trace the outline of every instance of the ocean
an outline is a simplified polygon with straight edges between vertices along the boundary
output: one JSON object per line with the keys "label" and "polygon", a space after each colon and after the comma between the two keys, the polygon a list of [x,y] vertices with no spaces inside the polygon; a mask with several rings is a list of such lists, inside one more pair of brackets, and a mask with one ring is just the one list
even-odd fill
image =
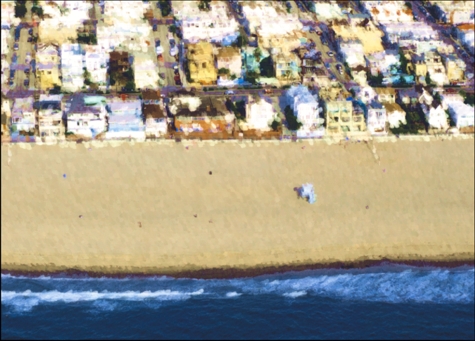
{"label": "ocean", "polygon": [[124,279],[54,276],[26,277],[1,274],[1,339],[251,339],[474,339],[474,267],[445,268],[386,265],[362,269],[344,270],[333,269],[305,271],[236,279],[176,279],[168,277],[125,278]]}

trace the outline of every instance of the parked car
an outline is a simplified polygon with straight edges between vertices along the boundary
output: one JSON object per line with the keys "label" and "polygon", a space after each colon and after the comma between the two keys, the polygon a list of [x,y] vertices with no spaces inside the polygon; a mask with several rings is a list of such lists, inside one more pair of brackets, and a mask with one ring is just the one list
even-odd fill
{"label": "parked car", "polygon": [[330,57],[334,56],[334,53],[332,51],[328,51],[327,53]]}
{"label": "parked car", "polygon": [[272,94],[273,93],[272,89],[270,89],[266,88],[265,90],[264,88],[264,93],[268,94]]}
{"label": "parked car", "polygon": [[27,87],[29,86],[29,80],[27,77],[24,81],[24,86]]}
{"label": "parked car", "polygon": [[12,69],[10,71],[10,77],[11,79],[15,77],[15,71],[16,70]]}
{"label": "parked car", "polygon": [[14,80],[12,79],[10,79],[8,84],[9,84],[10,87],[13,87],[14,85]]}
{"label": "parked car", "polygon": [[30,65],[34,73],[36,70],[36,60],[34,59],[32,59],[30,63]]}
{"label": "parked car", "polygon": [[18,57],[16,53],[13,53],[12,58],[12,63],[15,64],[17,63]]}
{"label": "parked car", "polygon": [[177,80],[175,80],[175,85],[180,86],[182,85],[181,80],[179,79]]}
{"label": "parked car", "polygon": [[162,48],[160,40],[156,40],[155,42],[155,46],[157,55],[162,54],[164,51],[163,46]]}
{"label": "parked car", "polygon": [[19,44],[17,43],[15,43],[13,48],[14,50],[18,50],[19,48]]}
{"label": "parked car", "polygon": [[179,75],[179,70],[178,69],[174,69],[174,73],[175,75]]}
{"label": "parked car", "polygon": [[232,90],[228,90],[223,94],[228,95],[233,95],[236,93]]}
{"label": "parked car", "polygon": [[316,31],[317,35],[321,36],[323,34],[322,31],[317,31],[317,33]]}
{"label": "parked car", "polygon": [[31,28],[28,30],[28,34],[31,35],[33,34],[33,28]]}

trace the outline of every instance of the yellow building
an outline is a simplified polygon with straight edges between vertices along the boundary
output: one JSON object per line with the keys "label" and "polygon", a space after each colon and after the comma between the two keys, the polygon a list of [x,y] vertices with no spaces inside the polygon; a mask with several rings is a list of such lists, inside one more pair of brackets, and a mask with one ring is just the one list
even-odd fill
{"label": "yellow building", "polygon": [[52,89],[56,85],[61,86],[59,63],[60,62],[58,50],[58,46],[54,44],[38,44],[36,55],[36,69],[37,78],[39,79],[40,89],[45,90]]}
{"label": "yellow building", "polygon": [[427,66],[425,62],[425,57],[423,56],[413,55],[412,58],[411,63],[412,61],[412,67],[416,76],[421,76],[425,77],[428,71]]}
{"label": "yellow building", "polygon": [[192,83],[198,83],[205,85],[215,84],[217,80],[217,70],[214,64],[213,47],[211,43],[203,41],[196,44],[192,44],[188,45],[187,57],[190,76]]}
{"label": "yellow building", "polygon": [[466,68],[464,61],[458,58],[454,55],[447,55],[444,59],[445,66],[447,75],[449,82],[459,81],[463,81],[465,78],[464,76]]}

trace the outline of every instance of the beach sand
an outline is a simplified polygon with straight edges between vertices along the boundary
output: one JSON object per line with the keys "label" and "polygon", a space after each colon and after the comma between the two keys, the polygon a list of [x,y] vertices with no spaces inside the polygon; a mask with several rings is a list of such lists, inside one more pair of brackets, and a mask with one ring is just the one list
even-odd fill
{"label": "beach sand", "polygon": [[[378,163],[369,145],[363,142],[344,145],[320,143],[218,143],[213,146],[196,142],[187,148],[183,143],[158,144],[147,143],[96,148],[86,144],[73,144],[69,146],[32,146],[28,149],[17,146],[1,146],[2,215],[1,220],[1,271],[48,272],[69,270],[108,274],[191,274],[210,269],[213,277],[219,277],[222,270],[231,271],[269,269],[296,269],[340,263],[386,260],[397,261],[435,261],[474,262],[474,140],[454,140],[449,141],[376,143]],[[298,198],[294,188],[306,182],[314,183],[318,201],[312,205]]]}

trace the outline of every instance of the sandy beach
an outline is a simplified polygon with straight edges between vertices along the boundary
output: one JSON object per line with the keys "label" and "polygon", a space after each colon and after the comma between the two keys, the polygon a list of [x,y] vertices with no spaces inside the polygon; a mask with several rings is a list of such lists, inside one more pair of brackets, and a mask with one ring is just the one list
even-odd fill
{"label": "sandy beach", "polygon": [[[118,147],[108,146],[99,148],[86,144],[63,146],[1,146],[2,215],[1,220],[1,271],[32,271],[49,272],[70,270],[114,274],[121,273],[174,275],[209,270],[218,278],[220,269],[235,269],[304,268],[312,264],[351,263],[386,259],[394,261],[449,261],[474,263],[474,143],[473,139],[418,142],[376,143],[377,161],[368,144],[362,142],[345,145],[318,143],[218,143],[214,146],[195,142],[186,148],[184,142],[161,145],[154,143],[125,143]],[[314,183],[318,201],[312,205],[298,198],[294,188],[306,182]]]}

